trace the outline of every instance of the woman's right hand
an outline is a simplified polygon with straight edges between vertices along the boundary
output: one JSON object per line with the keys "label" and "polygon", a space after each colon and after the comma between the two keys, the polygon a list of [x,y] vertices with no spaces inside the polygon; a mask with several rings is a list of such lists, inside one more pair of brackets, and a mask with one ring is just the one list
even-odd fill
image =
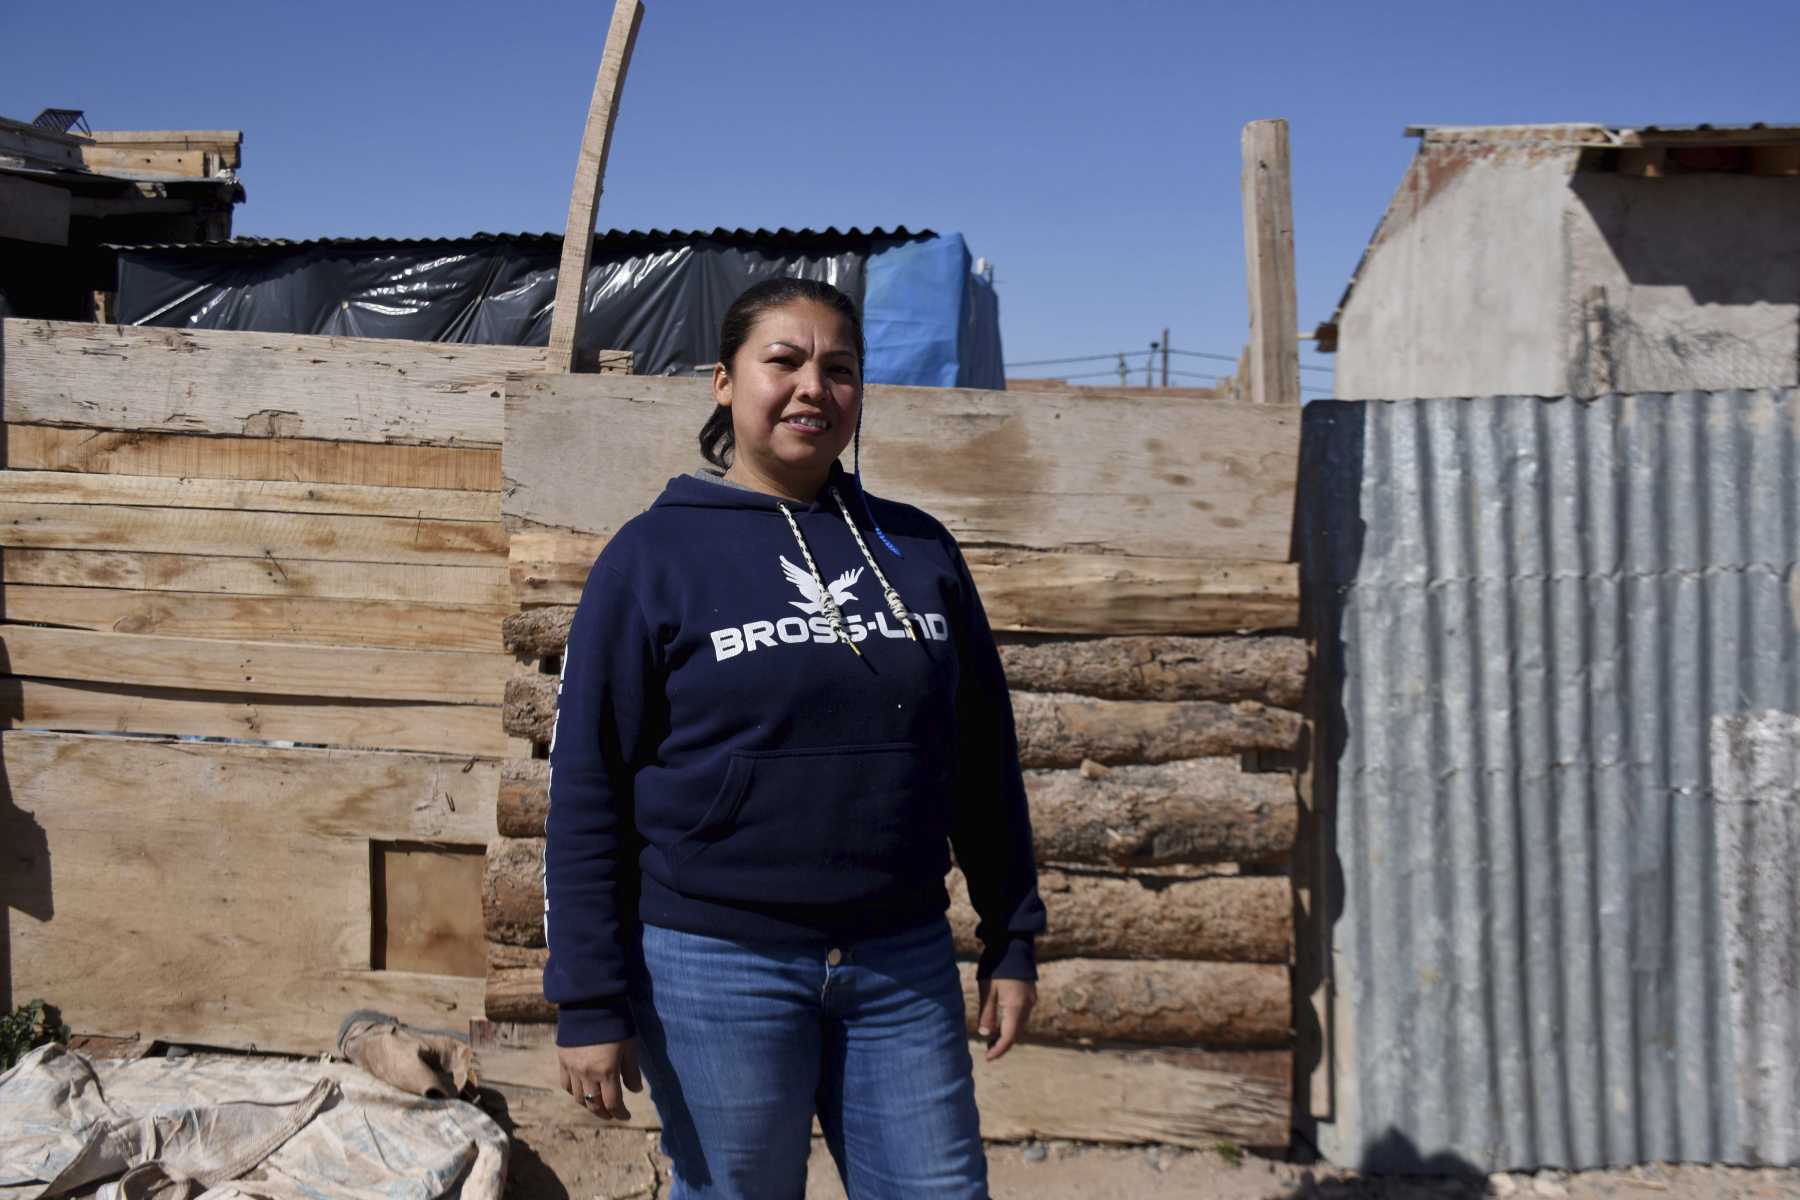
{"label": "woman's right hand", "polygon": [[603,1119],[626,1121],[631,1115],[624,1102],[623,1090],[639,1093],[643,1087],[638,1065],[636,1040],[557,1048],[562,1087],[593,1113]]}

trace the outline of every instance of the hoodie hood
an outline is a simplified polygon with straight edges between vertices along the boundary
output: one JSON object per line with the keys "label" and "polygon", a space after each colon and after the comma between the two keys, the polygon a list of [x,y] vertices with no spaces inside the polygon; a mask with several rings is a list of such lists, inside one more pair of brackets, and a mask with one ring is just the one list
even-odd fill
{"label": "hoodie hood", "polygon": [[671,478],[651,508],[672,507],[757,510],[776,512],[783,505],[796,512],[836,511],[830,490],[835,487],[852,503],[860,504],[864,501],[856,486],[856,478],[834,461],[826,482],[810,504],[787,500],[699,473],[691,473]]}

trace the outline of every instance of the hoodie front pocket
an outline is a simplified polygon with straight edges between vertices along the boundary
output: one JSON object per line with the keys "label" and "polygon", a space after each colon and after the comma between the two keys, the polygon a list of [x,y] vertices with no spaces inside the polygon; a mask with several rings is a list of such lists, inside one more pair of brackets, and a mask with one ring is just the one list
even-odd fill
{"label": "hoodie front pocket", "polygon": [[941,765],[912,743],[734,753],[717,797],[700,823],[674,846],[670,861],[675,889],[694,896],[762,903],[839,903],[871,895],[900,878],[942,873],[948,827],[947,776]]}

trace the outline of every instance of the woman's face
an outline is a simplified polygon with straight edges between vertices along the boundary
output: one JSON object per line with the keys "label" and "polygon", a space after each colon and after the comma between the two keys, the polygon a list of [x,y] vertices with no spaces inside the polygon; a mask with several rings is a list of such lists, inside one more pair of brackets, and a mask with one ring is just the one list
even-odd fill
{"label": "woman's face", "polygon": [[736,445],[731,475],[753,486],[760,483],[799,499],[811,499],[854,434],[863,393],[854,330],[839,312],[813,301],[797,301],[763,312],[731,363],[715,369],[713,385],[715,401],[730,408]]}

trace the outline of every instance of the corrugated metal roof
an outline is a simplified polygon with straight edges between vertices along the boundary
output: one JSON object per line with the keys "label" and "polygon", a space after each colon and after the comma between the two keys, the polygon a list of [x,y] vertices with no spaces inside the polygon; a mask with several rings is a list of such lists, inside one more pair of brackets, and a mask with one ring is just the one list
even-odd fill
{"label": "corrugated metal roof", "polygon": [[1512,125],[1446,126],[1426,125],[1408,126],[1404,133],[1428,142],[1473,141],[1502,143],[1529,142],[1625,147],[1674,142],[1692,145],[1736,145],[1759,144],[1800,139],[1800,125],[1766,123],[1622,126],[1578,122]]}
{"label": "corrugated metal roof", "polygon": [[1333,1160],[1396,1169],[1451,1155],[1485,1170],[1666,1160],[1800,1163],[1800,555],[1800,393],[1786,390],[1566,399],[1509,398],[1310,404],[1305,412],[1303,566],[1326,686],[1322,765],[1343,895],[1329,944],[1337,1015],[1337,1120],[1319,1133]]}
{"label": "corrugated metal roof", "polygon": [[[444,246],[477,243],[561,244],[563,234],[553,232],[478,232],[466,235],[431,237],[333,237],[310,239],[243,237],[211,242],[112,244],[108,248],[118,250],[205,250],[211,252],[241,251],[248,254],[279,250],[325,247],[356,249],[381,247]],[[936,236],[930,229],[913,231],[899,225],[891,230],[829,227],[823,230],[716,228],[709,230],[610,230],[595,233],[597,242],[727,241],[731,242],[814,241],[885,239],[919,239]]]}

